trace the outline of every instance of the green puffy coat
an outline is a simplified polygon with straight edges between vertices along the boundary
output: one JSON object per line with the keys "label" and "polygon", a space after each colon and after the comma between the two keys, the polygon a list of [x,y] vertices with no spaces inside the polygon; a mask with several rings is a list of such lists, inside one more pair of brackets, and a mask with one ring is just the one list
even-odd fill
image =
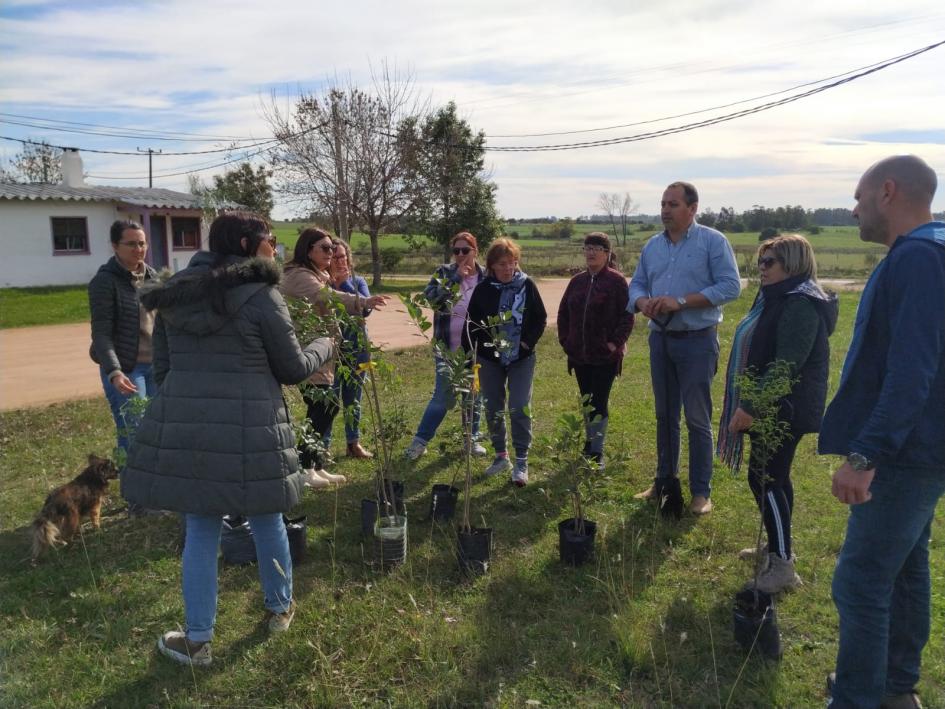
{"label": "green puffy coat", "polygon": [[228,257],[220,271],[211,270],[216,255],[199,251],[188,268],[163,283],[142,290],[141,299],[146,308],[158,310],[154,335],[154,374],[159,390],[148,406],[135,435],[121,483],[123,497],[145,507],[200,514],[262,514],[287,511],[299,501],[303,488],[289,412],[280,386],[301,383],[334,354],[331,340],[322,337],[301,350],[283,299],[277,288],[281,274],[273,261]]}

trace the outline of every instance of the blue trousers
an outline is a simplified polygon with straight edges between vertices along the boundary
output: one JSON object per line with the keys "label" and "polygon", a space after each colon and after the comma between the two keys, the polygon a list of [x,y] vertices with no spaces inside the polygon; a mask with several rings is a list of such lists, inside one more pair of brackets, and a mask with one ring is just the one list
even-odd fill
{"label": "blue trousers", "polygon": [[130,373],[125,373],[128,378],[137,386],[138,392],[128,395],[123,394],[116,389],[107,378],[107,372],[100,368],[100,374],[105,394],[116,426],[117,438],[117,448],[127,454],[129,444],[129,435],[133,437],[139,418],[131,415],[126,415],[128,409],[123,409],[125,403],[134,398],[150,398],[158,391],[152,375],[152,365],[148,363],[138,363]]}
{"label": "blue trousers", "polygon": [[[187,639],[196,642],[211,641],[215,624],[218,592],[217,588],[218,552],[222,526],[222,516],[186,514],[186,537],[182,561],[182,589],[185,613]],[[292,565],[286,530],[281,513],[247,516],[252,532],[256,550],[259,575],[264,595],[264,606],[277,614],[288,611],[292,598]]]}
{"label": "blue trousers", "polygon": [[837,562],[832,589],[840,620],[840,638],[831,708],[877,708],[885,694],[903,694],[913,689],[919,679],[921,653],[928,640],[930,631],[930,579],[928,545],[935,506],[945,491],[945,469],[922,469],[879,466],[870,488],[872,498],[868,502],[851,506],[845,541]]}
{"label": "blue trousers", "polygon": [[[415,437],[426,444],[432,440],[438,428],[449,410],[455,406],[456,398],[450,386],[449,378],[445,369],[443,360],[435,357],[435,382],[434,391],[421,419]],[[479,434],[481,405],[477,405],[473,412],[472,429],[473,438],[477,438]]]}
{"label": "blue trousers", "polygon": [[688,432],[689,454],[689,487],[692,495],[710,496],[713,456],[711,384],[717,369],[719,346],[716,330],[710,329],[684,338],[665,337],[654,330],[649,336],[651,373],[657,422],[657,448],[658,454],[657,477],[678,477],[680,448],[680,412],[684,410]]}

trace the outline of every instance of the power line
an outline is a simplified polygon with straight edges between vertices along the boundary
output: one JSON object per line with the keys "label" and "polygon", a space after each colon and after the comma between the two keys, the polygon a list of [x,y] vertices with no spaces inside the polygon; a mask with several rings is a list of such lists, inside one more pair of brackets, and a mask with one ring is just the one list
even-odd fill
{"label": "power line", "polygon": [[171,136],[186,136],[197,139],[208,140],[225,140],[241,142],[258,140],[257,138],[241,136],[214,135],[180,131],[166,131],[158,129],[131,129],[124,126],[120,126],[46,118],[34,116],[4,112],[0,112],[0,116],[32,121],[41,121],[54,124],[111,129],[138,133],[142,134],[133,137],[152,137],[156,135]]}
{"label": "power line", "polygon": [[[114,132],[81,128],[74,128],[23,121],[12,120],[5,118],[0,118],[0,123],[61,132],[108,137],[165,141],[174,142],[208,142],[209,138],[189,138],[169,137],[156,134],[141,133],[132,131]],[[234,142],[244,142],[258,139],[242,139]],[[42,121],[47,119],[34,119]],[[124,131],[126,129],[116,129]]]}
{"label": "power line", "polygon": [[[140,155],[134,151],[124,151],[87,148],[79,148],[72,146],[57,145],[46,142],[0,135],[0,139],[35,145],[42,145],[63,150],[78,150],[89,153],[124,155]],[[268,146],[280,142],[276,137],[264,141],[260,141],[253,144],[198,151],[186,151],[164,152],[164,156],[171,156],[196,155],[229,152],[239,149],[248,149],[264,145]]]}
{"label": "power line", "polygon": [[[486,150],[497,152],[542,152],[580,149],[634,142],[685,132],[725,122],[764,111],[808,97],[856,80],[907,60],[941,46],[945,44],[944,40],[886,61],[853,75],[793,96],[710,119],[655,131],[628,136],[592,141],[560,144],[529,146],[485,146]],[[457,145],[444,147],[463,147]]]}

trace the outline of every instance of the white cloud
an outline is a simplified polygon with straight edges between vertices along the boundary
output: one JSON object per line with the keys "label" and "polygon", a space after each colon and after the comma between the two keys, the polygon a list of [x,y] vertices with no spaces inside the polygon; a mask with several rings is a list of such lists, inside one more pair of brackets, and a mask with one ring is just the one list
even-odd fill
{"label": "white cloud", "polygon": [[[700,0],[674,0],[641,8],[616,0],[578,5],[560,0],[539,3],[492,0],[466,4],[406,0],[396,3],[229,2],[55,3],[8,0],[0,12],[0,97],[5,111],[63,119],[216,134],[267,136],[260,108],[273,86],[283,94],[315,88],[334,74],[367,83],[371,67],[386,59],[413,70],[419,88],[438,102],[454,99],[473,125],[492,135],[567,131],[652,120],[773,92],[894,56],[941,38],[945,15],[932,0],[907,0],[890,13],[847,0],[808,6],[788,1],[736,3]],[[745,207],[758,204],[846,205],[857,175],[871,162],[897,149],[916,151],[945,172],[945,145],[880,144],[859,140],[862,135],[904,130],[942,130],[945,99],[938,90],[944,47],[854,83],[756,116],[675,136],[617,146],[550,153],[489,153],[502,210],[511,217],[545,213],[576,214],[591,212],[600,190],[631,191],[644,208],[658,199],[668,173],[698,175],[704,205]],[[493,139],[495,145],[560,143],[628,135],[709,117],[702,114],[653,124],[576,135]],[[92,147],[137,147],[134,142],[51,133],[2,124],[0,133]],[[141,158],[85,154],[92,174],[131,174],[145,164]],[[213,156],[156,157],[155,170],[163,173],[215,161]],[[171,146],[198,149],[218,146],[211,141]],[[159,184],[185,187],[184,178]]]}

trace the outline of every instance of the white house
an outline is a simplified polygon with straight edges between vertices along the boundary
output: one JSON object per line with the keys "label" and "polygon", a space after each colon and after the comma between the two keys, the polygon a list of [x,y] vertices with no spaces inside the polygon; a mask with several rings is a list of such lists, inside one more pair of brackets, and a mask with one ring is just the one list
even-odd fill
{"label": "white house", "polygon": [[0,241],[3,257],[0,261],[0,287],[86,284],[100,266],[113,255],[109,235],[110,226],[117,219],[130,219],[143,224],[149,243],[147,262],[158,269],[166,267],[176,272],[187,265],[195,251],[207,248],[207,235],[199,198],[191,194],[156,188],[134,188],[85,185],[81,159],[77,150],[66,150],[62,162],[62,185],[0,183]]}

